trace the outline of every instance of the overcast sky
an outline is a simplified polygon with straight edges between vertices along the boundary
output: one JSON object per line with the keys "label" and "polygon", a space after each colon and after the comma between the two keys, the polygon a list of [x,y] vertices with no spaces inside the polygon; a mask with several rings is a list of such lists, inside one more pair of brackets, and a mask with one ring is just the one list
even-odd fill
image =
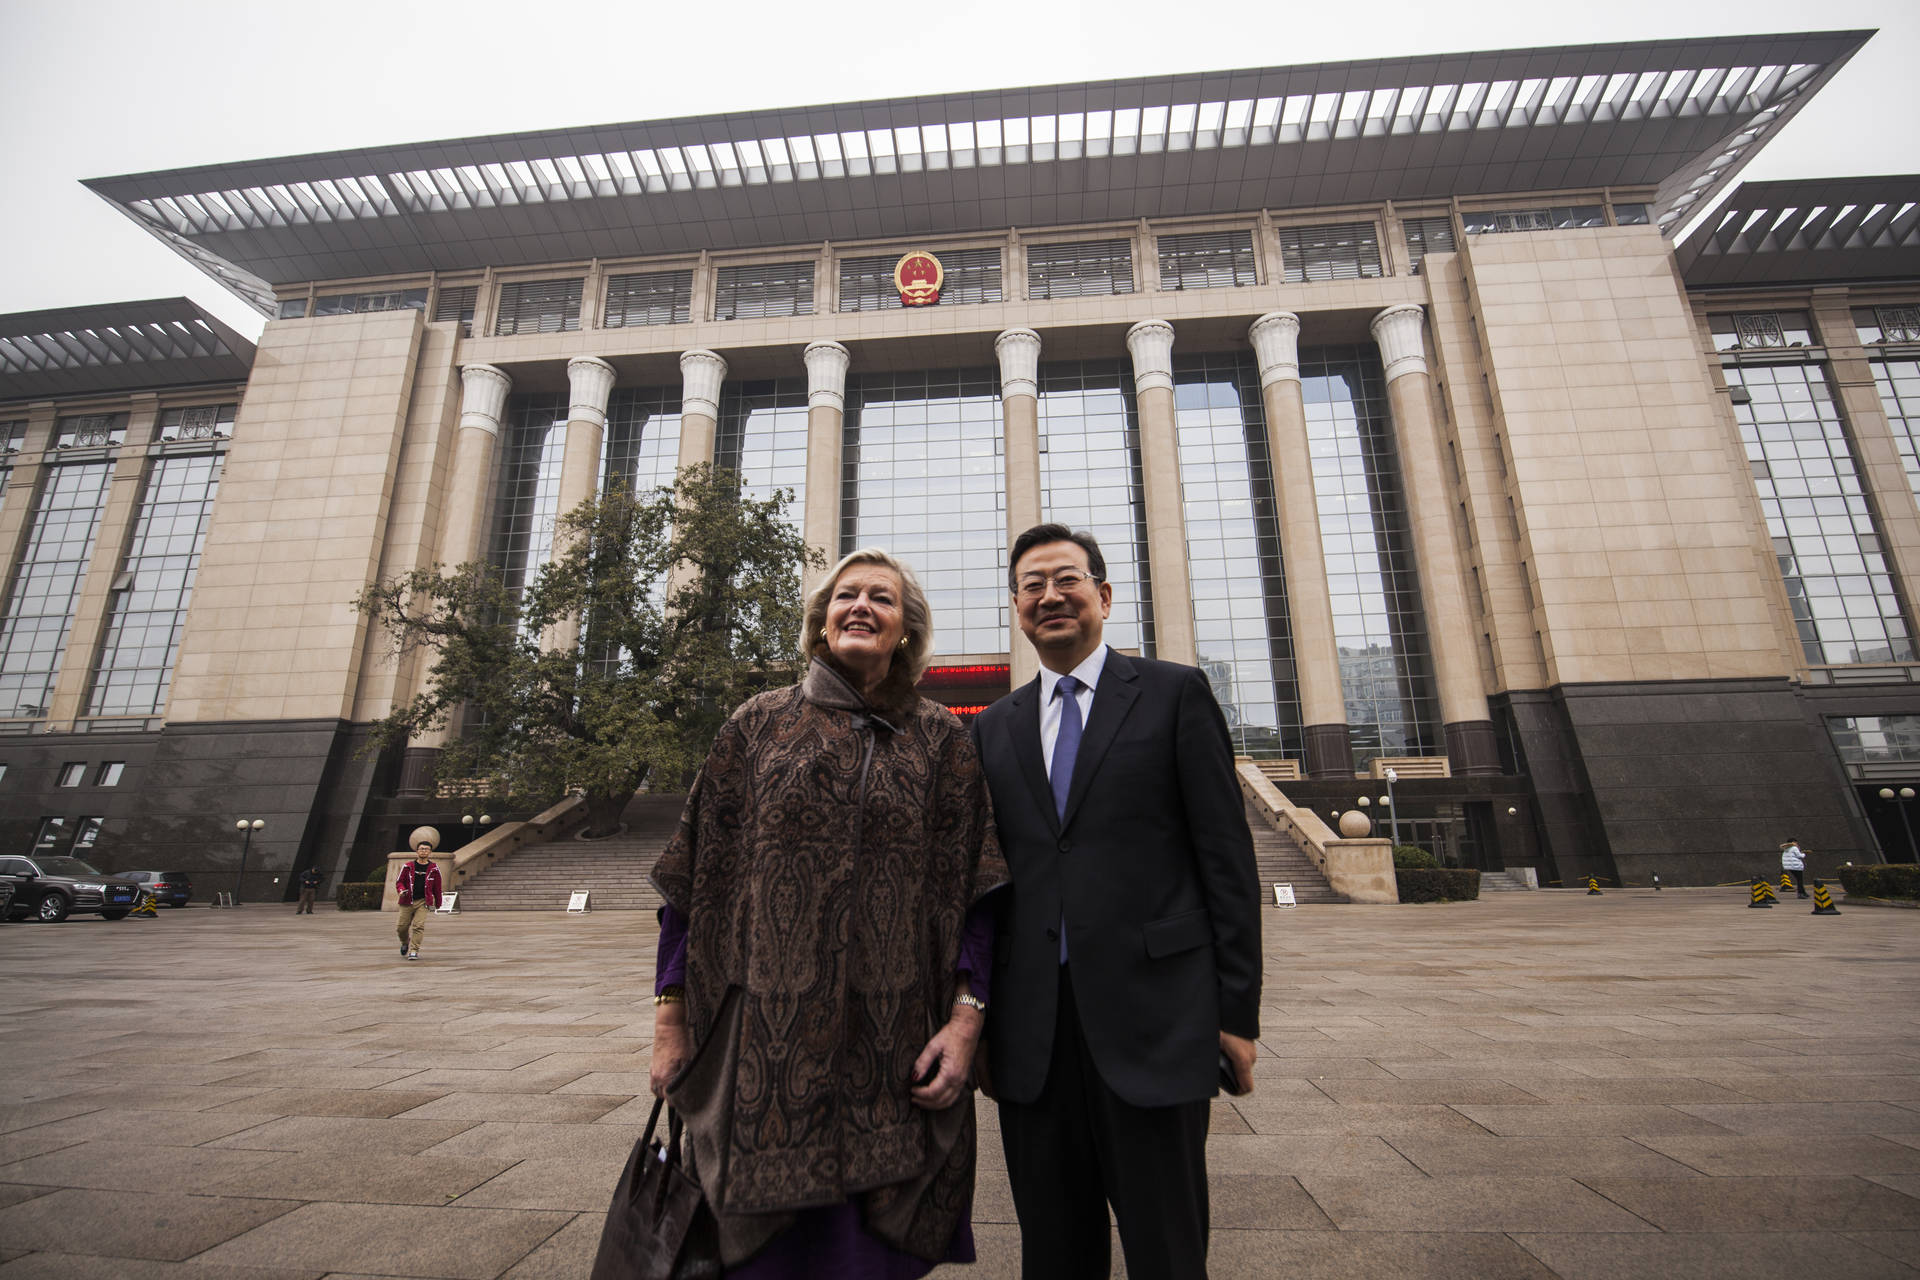
{"label": "overcast sky", "polygon": [[1746,180],[1920,172],[1912,80],[1920,66],[1920,7],[1910,0],[1746,1],[1737,5],[1658,0],[1484,5],[1386,0],[1296,6],[1268,0],[951,0],[930,10],[894,1],[639,3],[353,0],[297,5],[264,0],[70,0],[63,4],[0,1],[0,176],[0,312],[185,294],[250,337],[262,327],[259,315],[78,184],[81,178],[453,137],[876,98],[1223,69],[1538,46],[1827,29],[1878,28],[1879,33],[1740,176]]}

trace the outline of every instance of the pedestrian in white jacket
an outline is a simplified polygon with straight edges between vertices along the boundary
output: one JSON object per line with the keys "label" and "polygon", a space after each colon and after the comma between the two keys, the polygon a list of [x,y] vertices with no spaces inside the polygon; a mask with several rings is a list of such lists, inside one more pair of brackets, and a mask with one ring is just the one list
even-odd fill
{"label": "pedestrian in white jacket", "polygon": [[1790,875],[1800,898],[1809,898],[1804,881],[1804,855],[1796,839],[1790,839],[1781,845],[1781,864],[1784,871]]}

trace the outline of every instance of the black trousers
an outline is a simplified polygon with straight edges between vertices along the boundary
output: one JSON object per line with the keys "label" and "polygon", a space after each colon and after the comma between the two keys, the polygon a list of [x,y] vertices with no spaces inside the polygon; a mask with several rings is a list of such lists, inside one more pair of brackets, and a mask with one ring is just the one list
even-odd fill
{"label": "black trousers", "polygon": [[1791,878],[1800,898],[1805,898],[1810,896],[1805,889],[1804,870],[1788,869],[1787,873]]}
{"label": "black trousers", "polygon": [[1086,1048],[1067,965],[1059,969],[1059,1002],[1047,1083],[1035,1103],[999,1103],[1003,1143],[1022,1240],[1022,1273],[1026,1280],[1105,1280],[1111,1268],[1107,1206],[1111,1203],[1131,1280],[1205,1280],[1209,1220],[1205,1151],[1210,1105],[1207,1099],[1164,1107],[1135,1107],[1109,1090]]}

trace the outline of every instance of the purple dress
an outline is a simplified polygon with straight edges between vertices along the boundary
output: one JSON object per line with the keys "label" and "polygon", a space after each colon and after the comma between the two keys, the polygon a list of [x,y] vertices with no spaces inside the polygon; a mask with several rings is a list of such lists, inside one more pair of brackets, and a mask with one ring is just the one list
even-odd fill
{"label": "purple dress", "polygon": [[[805,1280],[809,1277],[832,1276],[840,1280],[918,1280],[931,1272],[932,1264],[894,1248],[866,1232],[856,1205],[851,1202],[832,1207],[799,1211],[796,1222],[756,1256],[726,1273],[732,1280]],[[968,978],[971,991],[983,1001],[990,1001],[993,910],[984,900],[969,911],[963,925],[957,971]],[[688,919],[670,904],[662,907],[656,966],[656,995],[668,985],[685,984]],[[960,1219],[945,1262],[972,1263],[976,1258],[969,1214]]]}

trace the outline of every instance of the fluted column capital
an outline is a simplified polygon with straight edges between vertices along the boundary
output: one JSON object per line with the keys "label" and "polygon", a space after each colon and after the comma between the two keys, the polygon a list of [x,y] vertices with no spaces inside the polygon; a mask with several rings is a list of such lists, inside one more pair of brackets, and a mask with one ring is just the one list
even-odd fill
{"label": "fluted column capital", "polygon": [[1371,332],[1380,349],[1384,372],[1384,381],[1389,384],[1402,375],[1428,372],[1424,339],[1424,308],[1414,304],[1400,304],[1382,310],[1371,322]]}
{"label": "fluted column capital", "polygon": [[1038,332],[1027,328],[1012,328],[997,335],[994,346],[1000,369],[1001,397],[1022,396],[1037,397],[1037,370],[1042,341]]}
{"label": "fluted column capital", "polygon": [[808,380],[808,404],[810,409],[824,407],[844,412],[844,395],[846,378],[850,363],[850,352],[840,343],[829,341],[816,341],[805,347],[803,354]]}
{"label": "fluted column capital", "polygon": [[498,433],[507,396],[512,385],[510,376],[495,366],[483,364],[464,365],[461,370],[462,388],[461,427],[479,429],[491,435]]}
{"label": "fluted column capital", "polygon": [[604,360],[592,357],[576,357],[567,362],[570,392],[569,421],[586,421],[604,427],[607,407],[616,376],[614,368]]}
{"label": "fluted column capital", "polygon": [[682,415],[701,415],[717,421],[719,414],[718,400],[728,367],[724,358],[709,350],[698,349],[684,352],[680,358],[683,380]]}
{"label": "fluted column capital", "polygon": [[1157,388],[1172,390],[1172,352],[1175,332],[1168,322],[1156,319],[1138,322],[1127,331],[1126,342],[1134,367],[1136,391],[1141,392]]}
{"label": "fluted column capital", "polygon": [[1262,387],[1281,381],[1299,382],[1298,343],[1300,320],[1296,313],[1276,311],[1263,315],[1250,326],[1248,339],[1255,351]]}

